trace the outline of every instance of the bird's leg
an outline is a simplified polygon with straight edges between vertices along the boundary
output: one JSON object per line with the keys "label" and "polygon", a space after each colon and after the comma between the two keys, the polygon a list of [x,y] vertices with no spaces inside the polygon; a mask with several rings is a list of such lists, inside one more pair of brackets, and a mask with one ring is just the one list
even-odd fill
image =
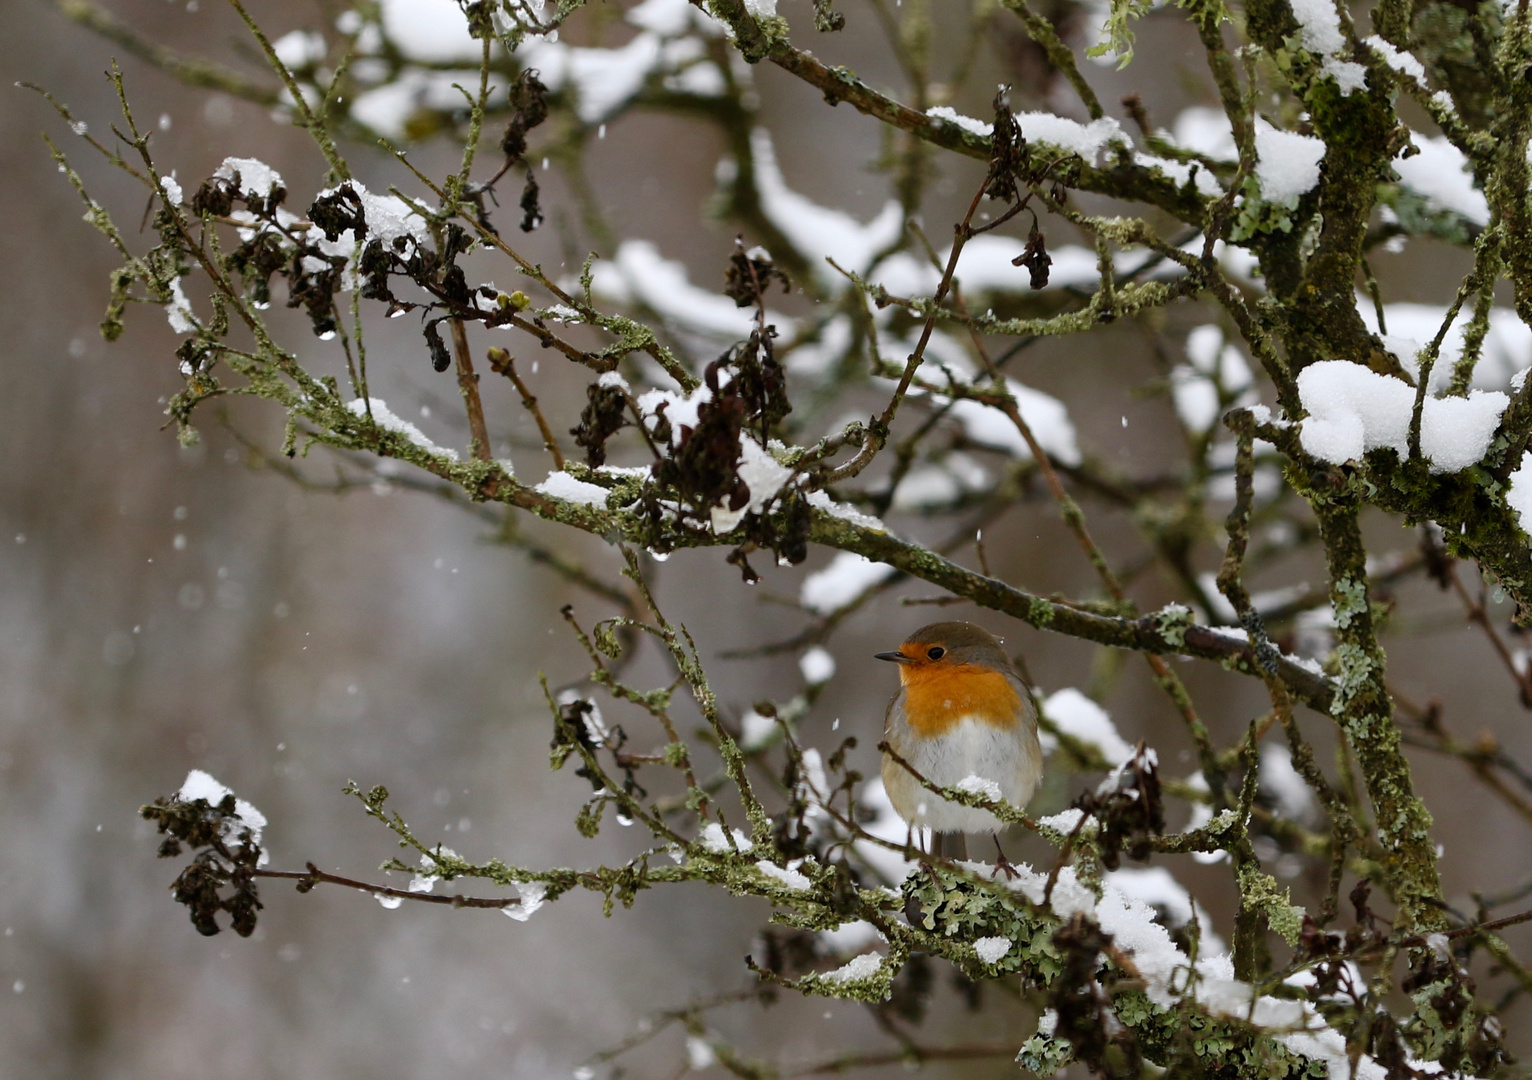
{"label": "bird's leg", "polygon": [[907,823],[906,855],[912,851],[918,856],[916,860],[931,877],[934,884],[940,888],[942,883],[936,871],[932,860],[939,856],[940,834],[932,833],[929,845],[923,843],[919,846],[915,842],[915,826],[911,823]]}
{"label": "bird's leg", "polygon": [[1008,879],[1015,880],[1020,876],[1018,871],[1006,856],[1001,846],[998,833],[992,834],[997,851],[996,870],[1005,875]]}
{"label": "bird's leg", "polygon": [[924,842],[924,836],[917,832],[917,827],[911,823],[907,823],[907,830],[903,853],[907,861],[920,862],[926,862],[930,857],[930,852],[926,850],[927,846]]}

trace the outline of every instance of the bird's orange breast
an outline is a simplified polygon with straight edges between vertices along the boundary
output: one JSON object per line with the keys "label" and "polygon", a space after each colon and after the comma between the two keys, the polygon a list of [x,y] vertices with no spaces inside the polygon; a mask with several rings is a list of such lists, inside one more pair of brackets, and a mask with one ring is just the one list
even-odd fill
{"label": "bird's orange breast", "polygon": [[900,672],[905,694],[904,709],[907,723],[914,733],[924,738],[934,738],[946,733],[969,716],[1002,728],[1019,723],[1022,711],[1019,694],[1009,680],[1000,672],[971,665],[947,666],[935,665],[903,666]]}

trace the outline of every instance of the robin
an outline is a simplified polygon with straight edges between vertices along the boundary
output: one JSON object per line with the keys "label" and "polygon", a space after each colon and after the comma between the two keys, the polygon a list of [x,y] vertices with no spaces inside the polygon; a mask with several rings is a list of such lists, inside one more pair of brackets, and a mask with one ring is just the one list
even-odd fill
{"label": "robin", "polygon": [[[972,775],[998,784],[1003,800],[1021,809],[1029,801],[1043,768],[1036,712],[1025,685],[996,637],[975,624],[954,621],[930,624],[913,632],[897,651],[876,654],[876,658],[898,664],[901,687],[886,709],[885,738],[890,749],[923,777],[939,786],[954,787]],[[961,854],[963,832],[997,832],[1005,826],[992,813],[945,800],[922,785],[904,766],[885,751],[881,773],[893,807],[912,828],[929,827],[937,834],[957,833],[957,843],[948,845],[948,854]]]}

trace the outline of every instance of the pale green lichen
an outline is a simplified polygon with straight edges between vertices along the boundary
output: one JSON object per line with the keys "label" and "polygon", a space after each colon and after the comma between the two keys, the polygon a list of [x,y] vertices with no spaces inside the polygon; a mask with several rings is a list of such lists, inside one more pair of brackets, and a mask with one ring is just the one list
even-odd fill
{"label": "pale green lichen", "polygon": [[1271,929],[1284,939],[1289,945],[1296,947],[1301,937],[1303,921],[1307,911],[1301,906],[1292,904],[1289,890],[1280,888],[1274,878],[1252,865],[1241,865],[1238,870],[1243,907],[1263,912]]}
{"label": "pale green lichen", "polygon": [[[1416,1007],[1415,1015],[1411,1018],[1410,1029],[1417,1055],[1428,1061],[1438,1060],[1462,1038],[1464,1033],[1473,1031],[1478,1018],[1473,1007],[1473,997],[1460,982],[1449,979],[1439,979],[1417,990],[1410,996]],[[1441,1013],[1444,1008],[1457,1013],[1457,1024],[1449,1024]]]}
{"label": "pale green lichen", "polygon": [[1179,603],[1172,603],[1148,615],[1148,619],[1162,638],[1173,648],[1184,648],[1186,631],[1195,624],[1195,616],[1189,608]]}
{"label": "pale green lichen", "polygon": [[[1338,671],[1338,678],[1333,707],[1337,714],[1343,714],[1351,701],[1367,691],[1375,666],[1372,657],[1363,646],[1352,643],[1344,643],[1337,646],[1334,653]],[[1351,717],[1348,724],[1357,728],[1356,734],[1365,736],[1370,722],[1369,716]]]}
{"label": "pale green lichen", "polygon": [[875,953],[869,953],[855,958],[838,970],[805,977],[797,986],[805,992],[871,1004],[877,1004],[888,1000],[892,992],[892,979],[902,966],[902,958],[892,954],[881,958]]}
{"label": "pale green lichen", "polygon": [[1337,627],[1343,629],[1349,627],[1353,618],[1368,611],[1367,588],[1365,582],[1352,579],[1340,579],[1333,583],[1332,588],[1334,619]]}
{"label": "pale green lichen", "polygon": [[1297,198],[1287,201],[1268,201],[1262,198],[1257,178],[1253,176],[1247,178],[1237,216],[1229,238],[1236,242],[1249,239],[1260,234],[1277,232],[1288,233],[1292,231],[1298,202]]}
{"label": "pale green lichen", "polygon": [[1045,1033],[1040,1029],[1022,1047],[1015,1058],[1016,1062],[1045,1080],[1054,1075],[1073,1060],[1072,1046],[1067,1040],[1055,1037],[1050,1033]]}

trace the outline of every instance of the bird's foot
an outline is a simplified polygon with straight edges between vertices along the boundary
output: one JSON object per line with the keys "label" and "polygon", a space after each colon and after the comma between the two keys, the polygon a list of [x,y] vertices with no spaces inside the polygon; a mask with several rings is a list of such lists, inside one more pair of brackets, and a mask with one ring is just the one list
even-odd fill
{"label": "bird's foot", "polygon": [[1019,872],[1006,856],[996,835],[995,842],[997,857],[994,865],[997,872],[1002,874],[1009,880],[1017,880],[1020,876]]}

